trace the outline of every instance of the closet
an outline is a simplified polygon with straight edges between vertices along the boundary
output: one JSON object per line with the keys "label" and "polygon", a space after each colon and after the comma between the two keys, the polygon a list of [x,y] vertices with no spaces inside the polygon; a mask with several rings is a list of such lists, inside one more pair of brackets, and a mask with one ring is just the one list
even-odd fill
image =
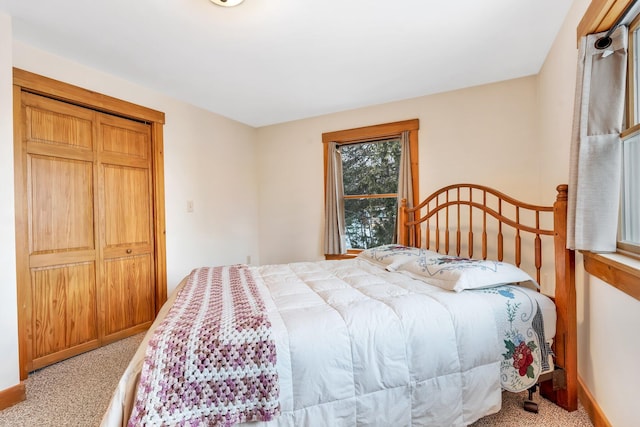
{"label": "closet", "polygon": [[21,377],[25,379],[28,372],[142,331],[149,327],[166,296],[162,151],[162,126],[164,114],[16,69],[14,73],[14,117],[16,188],[16,239]]}

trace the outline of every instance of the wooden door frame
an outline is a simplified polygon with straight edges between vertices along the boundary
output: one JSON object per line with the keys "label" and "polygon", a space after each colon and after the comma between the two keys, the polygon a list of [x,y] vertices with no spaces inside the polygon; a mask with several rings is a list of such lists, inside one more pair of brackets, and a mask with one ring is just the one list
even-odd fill
{"label": "wooden door frame", "polygon": [[26,289],[30,279],[29,260],[28,207],[26,173],[24,161],[26,154],[22,132],[21,93],[25,91],[98,111],[148,123],[151,127],[153,202],[155,290],[155,308],[156,314],[167,299],[166,249],[164,173],[163,126],[165,122],[164,113],[59,81],[16,68],[13,68],[14,147],[15,207],[16,237],[16,264],[20,379],[25,380],[28,375],[28,341],[26,334],[30,306]]}

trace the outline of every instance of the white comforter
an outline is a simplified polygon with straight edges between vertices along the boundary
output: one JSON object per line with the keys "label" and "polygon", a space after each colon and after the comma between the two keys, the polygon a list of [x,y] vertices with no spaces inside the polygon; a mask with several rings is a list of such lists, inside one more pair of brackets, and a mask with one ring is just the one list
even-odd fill
{"label": "white comforter", "polygon": [[[474,291],[455,293],[432,286],[398,273],[386,271],[363,260],[356,259],[347,261],[330,261],[253,267],[268,310],[276,342],[282,416],[274,421],[249,425],[288,426],[466,426],[483,416],[499,411],[501,404],[501,366],[505,361],[504,333],[497,325],[501,308],[491,293]],[[126,421],[132,384],[140,364],[140,350],[123,377],[102,425],[119,425]],[[553,312],[553,305],[549,299],[533,291],[522,289],[529,300],[537,299],[544,313]],[[548,339],[554,325],[545,318]]]}

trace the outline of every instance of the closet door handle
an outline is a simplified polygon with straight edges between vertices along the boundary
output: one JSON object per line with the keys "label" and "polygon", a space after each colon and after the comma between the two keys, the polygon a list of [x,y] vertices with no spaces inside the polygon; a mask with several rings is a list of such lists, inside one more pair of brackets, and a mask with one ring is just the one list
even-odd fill
{"label": "closet door handle", "polygon": [[127,254],[131,254],[132,253],[132,249],[127,249],[126,252]]}

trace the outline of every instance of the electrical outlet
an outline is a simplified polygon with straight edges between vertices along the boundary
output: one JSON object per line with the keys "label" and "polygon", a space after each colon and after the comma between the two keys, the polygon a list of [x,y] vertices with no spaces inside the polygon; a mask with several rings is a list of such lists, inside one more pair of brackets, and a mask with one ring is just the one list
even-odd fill
{"label": "electrical outlet", "polygon": [[193,213],[194,211],[194,202],[192,200],[188,200],[187,203],[187,208],[186,208],[188,213]]}

